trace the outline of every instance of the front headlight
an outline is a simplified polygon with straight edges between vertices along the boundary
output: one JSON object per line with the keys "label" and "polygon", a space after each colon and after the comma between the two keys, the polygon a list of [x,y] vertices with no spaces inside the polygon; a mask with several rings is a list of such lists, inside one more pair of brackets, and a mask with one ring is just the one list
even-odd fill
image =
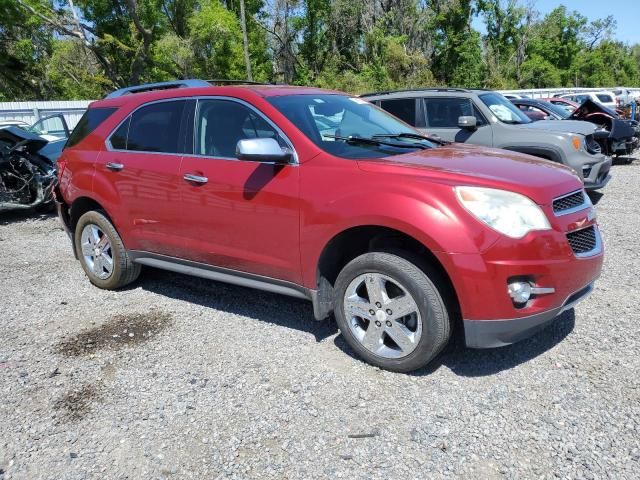
{"label": "front headlight", "polygon": [[546,230],[551,228],[547,218],[542,210],[530,199],[520,194],[509,191],[487,188],[464,186],[459,186],[454,189],[462,206],[479,220],[501,233],[512,238],[521,238],[531,231],[536,230]]}

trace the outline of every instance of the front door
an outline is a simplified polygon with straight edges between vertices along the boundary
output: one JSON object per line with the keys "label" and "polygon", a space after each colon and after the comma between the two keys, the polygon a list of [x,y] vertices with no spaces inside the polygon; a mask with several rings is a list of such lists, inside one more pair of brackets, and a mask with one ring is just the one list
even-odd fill
{"label": "front door", "polygon": [[284,165],[238,160],[236,156],[236,145],[240,139],[273,137],[284,147],[292,147],[280,132],[258,112],[244,103],[228,98],[199,99],[196,113],[194,154],[183,158],[180,174],[182,179],[183,231],[188,259],[207,264],[294,282],[300,282],[299,229],[299,166],[295,164]]}
{"label": "front door", "polygon": [[[427,97],[423,98],[426,121],[426,127],[419,129],[429,134],[435,134],[447,141],[489,146],[493,146],[493,138],[492,129],[484,117],[474,105],[470,98],[460,97]],[[476,116],[477,126],[475,130],[459,128],[457,121],[460,116]]]}

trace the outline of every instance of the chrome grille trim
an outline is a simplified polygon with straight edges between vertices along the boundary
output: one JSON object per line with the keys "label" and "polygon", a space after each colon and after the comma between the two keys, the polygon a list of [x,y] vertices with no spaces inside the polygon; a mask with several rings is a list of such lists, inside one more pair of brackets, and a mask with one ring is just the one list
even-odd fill
{"label": "chrome grille trim", "polygon": [[[553,199],[552,204],[552,209],[555,216],[564,216],[584,209],[591,208],[592,204],[583,189],[580,189]],[[575,200],[579,199],[577,195],[581,195],[581,203],[576,204]],[[577,197],[574,199],[570,197]]]}

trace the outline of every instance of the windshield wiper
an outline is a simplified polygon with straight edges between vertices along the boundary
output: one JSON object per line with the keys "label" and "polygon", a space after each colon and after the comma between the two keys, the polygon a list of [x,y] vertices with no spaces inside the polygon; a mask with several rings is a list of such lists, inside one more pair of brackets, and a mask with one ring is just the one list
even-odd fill
{"label": "windshield wiper", "polygon": [[440,137],[407,132],[401,133],[377,134],[373,135],[374,138],[380,137],[381,138],[406,138],[420,140],[425,140],[436,143],[441,145],[445,145],[451,143],[451,142],[444,140]]}
{"label": "windshield wiper", "polygon": [[381,145],[399,148],[411,148],[426,149],[431,147],[422,144],[414,143],[415,144],[403,143],[389,142],[381,140],[374,138],[370,138],[354,136],[343,136],[326,134],[322,134],[322,137],[331,138],[344,141],[347,143],[355,144],[374,145],[378,146]]}

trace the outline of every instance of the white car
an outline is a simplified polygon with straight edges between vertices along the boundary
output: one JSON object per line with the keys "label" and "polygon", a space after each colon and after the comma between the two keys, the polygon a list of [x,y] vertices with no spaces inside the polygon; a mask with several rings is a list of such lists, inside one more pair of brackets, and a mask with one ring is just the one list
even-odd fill
{"label": "white car", "polygon": [[557,95],[557,97],[567,99],[575,102],[581,104],[588,98],[595,102],[605,106],[615,111],[617,107],[616,97],[614,93],[609,91],[599,91],[597,92],[586,92]]}
{"label": "white car", "polygon": [[70,132],[67,123],[62,114],[56,114],[41,119],[31,125],[20,120],[14,120],[0,121],[0,128],[12,127],[13,126],[18,127],[29,132],[34,133],[47,140],[54,141],[69,138]]}

